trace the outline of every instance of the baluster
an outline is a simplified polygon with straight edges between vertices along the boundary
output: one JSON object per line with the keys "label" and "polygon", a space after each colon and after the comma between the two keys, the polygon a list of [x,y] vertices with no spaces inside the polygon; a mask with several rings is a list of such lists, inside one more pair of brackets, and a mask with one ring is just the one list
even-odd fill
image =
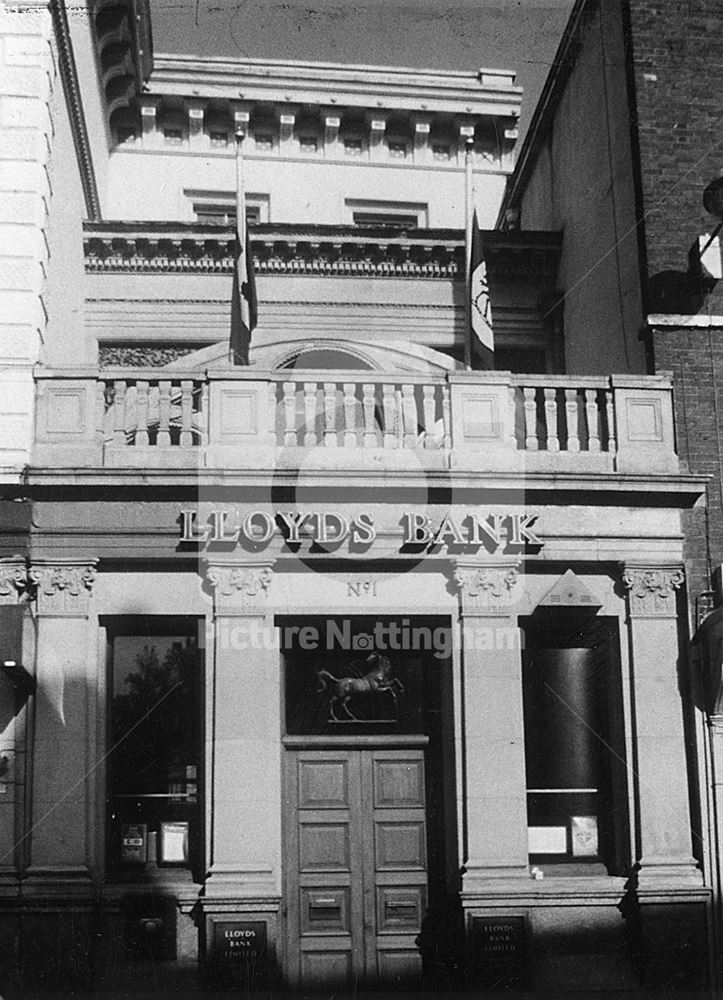
{"label": "baluster", "polygon": [[105,432],[106,410],[105,400],[106,392],[106,383],[99,380],[96,385],[96,414],[95,427],[96,441],[102,445],[105,443]]}
{"label": "baluster", "polygon": [[416,448],[418,435],[418,423],[416,401],[414,395],[414,386],[406,384],[402,386],[401,403],[401,410],[403,430],[403,446],[407,448]]}
{"label": "baluster", "polygon": [[544,405],[546,429],[547,441],[547,450],[551,452],[559,452],[560,446],[557,430],[557,408],[556,389],[552,388],[544,388]]}
{"label": "baluster", "polygon": [[383,387],[383,444],[385,448],[397,448],[397,440],[395,434],[395,393],[394,386],[386,383]]}
{"label": "baluster", "polygon": [[615,418],[613,391],[610,389],[605,390],[606,404],[606,413],[608,433],[607,451],[612,454],[616,454]]}
{"label": "baluster", "polygon": [[587,429],[588,447],[589,452],[599,452],[601,447],[598,429],[598,414],[597,389],[585,389],[584,392]]}
{"label": "baluster", "polygon": [[127,385],[125,380],[116,380],[114,383],[114,389],[115,393],[113,402],[114,418],[114,434],[113,436],[114,444],[121,446],[127,446],[126,423],[125,417],[126,403],[126,393]]}
{"label": "baluster", "polygon": [[317,384],[314,382],[304,383],[304,414],[305,424],[304,447],[312,447],[317,445],[316,422],[317,398]]}
{"label": "baluster", "polygon": [[199,405],[199,425],[200,444],[204,446],[208,445],[209,441],[208,417],[209,411],[209,385],[207,381],[204,381],[201,386]]}
{"label": "baluster", "polygon": [[344,395],[344,447],[357,447],[356,420],[356,398],[355,391],[356,387],[354,383],[345,383],[343,387]]}
{"label": "baluster", "polygon": [[192,402],[193,382],[190,380],[181,380],[181,424],[180,447],[191,447],[193,442],[192,433]]}
{"label": "baluster", "polygon": [[536,391],[535,387],[527,387],[523,389],[524,399],[525,429],[526,429],[525,444],[526,450],[535,451],[539,450],[539,443],[537,433],[537,414]]}
{"label": "baluster", "polygon": [[435,385],[424,385],[423,390],[424,437],[423,447],[428,448],[434,447],[435,443]]}
{"label": "baluster", "polygon": [[284,446],[297,446],[296,419],[296,382],[284,382],[282,387],[283,391],[283,406],[285,419]]}
{"label": "baluster", "polygon": [[377,435],[374,422],[375,412],[375,386],[372,384],[364,384],[363,389],[364,443],[364,447],[376,447],[377,443]]}
{"label": "baluster", "polygon": [[281,444],[280,434],[277,428],[277,418],[279,406],[277,401],[278,389],[279,383],[271,379],[267,385],[267,404],[268,426],[268,447],[275,448]]}
{"label": "baluster", "polygon": [[136,383],[136,417],[137,425],[135,442],[136,446],[148,446],[149,442],[148,428],[148,383],[145,381],[140,381]]}
{"label": "baluster", "polygon": [[332,382],[326,382],[324,385],[324,445],[327,447],[335,447],[337,444],[336,427],[336,385]]}
{"label": "baluster", "polygon": [[580,452],[580,443],[578,425],[578,398],[576,389],[565,389],[565,409],[567,436],[567,450],[571,452]]}
{"label": "baluster", "polygon": [[159,420],[157,442],[157,447],[167,447],[171,445],[170,424],[171,388],[171,382],[167,380],[159,381]]}
{"label": "baluster", "polygon": [[451,415],[450,392],[449,385],[445,384],[442,388],[442,402],[443,424],[443,446],[445,450],[450,451],[452,446],[451,427]]}

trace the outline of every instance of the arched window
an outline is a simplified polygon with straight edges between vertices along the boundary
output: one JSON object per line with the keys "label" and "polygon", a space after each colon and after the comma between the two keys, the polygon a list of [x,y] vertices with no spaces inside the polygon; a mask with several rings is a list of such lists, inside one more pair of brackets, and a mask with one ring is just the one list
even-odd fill
{"label": "arched window", "polygon": [[302,349],[296,354],[282,363],[279,369],[298,369],[355,370],[371,370],[371,365],[354,354],[335,347],[314,347]]}

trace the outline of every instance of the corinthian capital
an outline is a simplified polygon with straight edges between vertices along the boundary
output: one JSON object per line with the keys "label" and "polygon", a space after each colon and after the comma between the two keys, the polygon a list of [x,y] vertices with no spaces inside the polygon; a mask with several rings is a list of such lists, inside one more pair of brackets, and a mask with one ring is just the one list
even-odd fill
{"label": "corinthian capital", "polygon": [[91,561],[54,563],[36,563],[31,566],[29,572],[29,580],[37,589],[38,613],[48,615],[87,616],[90,595],[96,576],[96,560]]}
{"label": "corinthian capital", "polygon": [[0,604],[12,604],[17,603],[20,593],[27,587],[28,575],[24,561],[19,559],[0,561]]}
{"label": "corinthian capital", "polygon": [[206,568],[206,581],[213,593],[216,613],[243,614],[266,603],[267,592],[273,578],[272,568],[269,564],[237,566],[222,564],[209,564]]}
{"label": "corinthian capital", "polygon": [[459,594],[464,614],[479,614],[500,615],[509,614],[517,594],[519,577],[518,563],[507,563],[482,565],[467,565],[458,563],[454,568],[452,574],[452,585]]}
{"label": "corinthian capital", "polygon": [[676,615],[676,606],[675,591],[680,588],[684,580],[684,572],[680,566],[668,566],[646,567],[627,564],[623,568],[622,581],[628,592],[630,614],[634,617],[671,617]]}

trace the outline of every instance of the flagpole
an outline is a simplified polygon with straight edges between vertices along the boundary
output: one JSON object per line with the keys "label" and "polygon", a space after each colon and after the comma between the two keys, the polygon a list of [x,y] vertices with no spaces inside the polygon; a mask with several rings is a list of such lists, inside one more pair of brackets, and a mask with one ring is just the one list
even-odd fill
{"label": "flagpole", "polygon": [[[235,256],[236,260],[235,269],[237,269],[238,254],[244,252],[245,244],[245,201],[243,187],[243,154],[242,147],[245,136],[243,129],[238,128],[235,133],[236,209],[236,223]],[[232,336],[229,343],[229,360],[232,365],[239,364]],[[233,314],[239,303],[232,302],[232,331],[233,329]],[[240,292],[235,283],[234,287],[236,295],[240,297]],[[235,270],[234,281],[238,282],[238,275]]]}
{"label": "flagpole", "polygon": [[464,362],[467,369],[472,368],[472,326],[471,303],[471,268],[472,246],[473,193],[472,154],[475,140],[470,135],[465,142],[465,291],[464,295],[465,307],[464,315],[465,327],[464,350]]}

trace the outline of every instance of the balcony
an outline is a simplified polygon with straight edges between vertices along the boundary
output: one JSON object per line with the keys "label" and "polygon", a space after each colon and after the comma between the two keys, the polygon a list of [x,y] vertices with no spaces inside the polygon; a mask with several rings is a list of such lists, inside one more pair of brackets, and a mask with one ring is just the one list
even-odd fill
{"label": "balcony", "polygon": [[594,377],[515,375],[505,372],[457,372],[437,377],[342,371],[261,371],[250,368],[198,371],[126,368],[116,369],[37,371],[36,441],[31,464],[34,474],[50,470],[134,470],[168,474],[194,470],[202,474],[291,470],[378,473],[440,472],[561,475],[569,474],[670,475],[680,471],[674,445],[671,384],[666,377]]}

